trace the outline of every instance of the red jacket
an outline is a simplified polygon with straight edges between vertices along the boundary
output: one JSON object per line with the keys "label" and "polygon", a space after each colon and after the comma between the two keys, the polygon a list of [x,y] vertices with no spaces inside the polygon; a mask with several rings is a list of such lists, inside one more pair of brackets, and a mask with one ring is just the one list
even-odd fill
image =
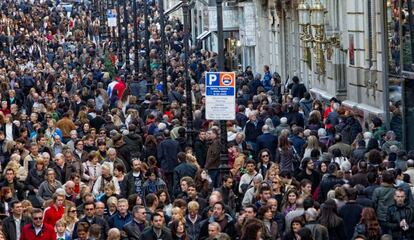
{"label": "red jacket", "polygon": [[52,201],[49,207],[45,209],[43,223],[46,224],[53,226],[55,226],[56,222],[60,219],[61,219],[64,213],[64,207],[62,206],[57,209],[55,208],[54,203],[53,201]]}
{"label": "red jacket", "polygon": [[53,227],[47,224],[43,224],[42,226],[42,230],[40,231],[38,235],[36,235],[34,227],[32,224],[26,224],[22,229],[20,240],[38,240],[36,239],[43,240],[56,240],[56,235],[55,231]]}

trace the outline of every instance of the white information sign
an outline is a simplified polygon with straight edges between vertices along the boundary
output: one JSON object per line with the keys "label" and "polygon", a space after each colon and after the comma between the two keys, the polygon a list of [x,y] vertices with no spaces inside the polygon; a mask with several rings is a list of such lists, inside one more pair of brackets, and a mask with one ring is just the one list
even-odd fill
{"label": "white information sign", "polygon": [[108,9],[107,12],[108,27],[116,27],[117,25],[117,14],[116,9]]}
{"label": "white information sign", "polygon": [[205,81],[206,90],[205,94],[206,98],[206,120],[234,120],[236,115],[235,106],[236,99],[235,96],[236,92],[235,77],[235,72],[207,72]]}

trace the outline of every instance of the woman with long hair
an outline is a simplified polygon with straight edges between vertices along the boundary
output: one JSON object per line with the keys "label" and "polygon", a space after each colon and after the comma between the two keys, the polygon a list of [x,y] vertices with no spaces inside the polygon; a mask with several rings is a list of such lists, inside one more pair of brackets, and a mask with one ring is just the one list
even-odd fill
{"label": "woman with long hair", "polygon": [[276,154],[275,159],[280,165],[281,171],[290,171],[294,170],[293,161],[295,152],[294,151],[293,147],[292,147],[287,135],[280,135],[278,141],[278,149],[276,150]]}
{"label": "woman with long hair", "polygon": [[281,208],[282,212],[285,216],[290,212],[296,210],[296,202],[299,197],[299,195],[296,189],[295,188],[291,188],[286,192],[282,201]]}
{"label": "woman with long hair", "polygon": [[168,191],[166,189],[162,189],[158,191],[157,194],[159,201],[159,207],[162,208],[165,213],[168,217],[171,217],[172,213],[172,203],[171,203]]}
{"label": "woman with long hair", "polygon": [[147,136],[145,139],[145,140],[143,148],[143,161],[145,161],[147,160],[149,156],[157,156],[157,140],[155,136],[151,135],[147,135]]}
{"label": "woman with long hair", "polygon": [[344,224],[343,219],[338,216],[337,210],[337,206],[334,200],[330,199],[321,205],[319,223],[327,227],[329,235],[329,239],[333,239],[342,240],[346,239],[345,228]]}
{"label": "woman with long hair", "polygon": [[196,189],[203,198],[207,198],[210,194],[212,190],[212,181],[208,174],[207,170],[205,169],[199,169],[196,173],[194,181],[196,186]]}
{"label": "woman with long hair", "polygon": [[185,223],[183,221],[177,220],[173,220],[175,221],[172,221],[170,228],[171,229],[172,237],[173,240],[186,240],[188,239],[187,234],[185,227]]}
{"label": "woman with long hair", "polygon": [[243,224],[242,232],[240,240],[258,240],[262,239],[262,235],[265,230],[264,228],[263,230],[263,223],[258,219],[254,218],[246,221],[244,225]]}
{"label": "woman with long hair", "polygon": [[280,238],[279,231],[277,223],[273,220],[273,216],[272,207],[269,205],[265,205],[261,207],[260,207],[258,211],[258,215],[259,219],[263,221],[264,229],[263,228],[263,233],[264,239],[275,240],[281,239]]}
{"label": "woman with long hair", "polygon": [[364,235],[368,240],[379,240],[381,237],[381,230],[377,217],[375,210],[372,208],[364,208],[361,214],[360,222],[355,227],[354,236],[360,235]]}
{"label": "woman with long hair", "polygon": [[74,228],[75,224],[78,220],[77,213],[77,209],[74,203],[68,202],[70,203],[66,206],[65,207],[64,216],[63,214],[62,218],[64,221],[66,226],[66,230],[72,235]]}
{"label": "woman with long hair", "polygon": [[304,150],[303,154],[303,158],[307,157],[311,157],[311,154],[312,150],[317,150],[321,155],[321,149],[319,145],[319,142],[316,136],[312,135],[307,138],[307,145],[305,149]]}

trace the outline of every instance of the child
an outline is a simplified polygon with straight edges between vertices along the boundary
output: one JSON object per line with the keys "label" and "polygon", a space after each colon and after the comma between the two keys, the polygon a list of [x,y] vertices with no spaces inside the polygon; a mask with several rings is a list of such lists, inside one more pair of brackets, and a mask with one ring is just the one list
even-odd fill
{"label": "child", "polygon": [[62,219],[61,219],[57,221],[55,225],[55,229],[57,238],[57,240],[70,240],[70,232],[66,230],[66,224],[64,220]]}
{"label": "child", "polygon": [[101,226],[97,224],[92,224],[89,229],[89,240],[97,240],[101,239]]}

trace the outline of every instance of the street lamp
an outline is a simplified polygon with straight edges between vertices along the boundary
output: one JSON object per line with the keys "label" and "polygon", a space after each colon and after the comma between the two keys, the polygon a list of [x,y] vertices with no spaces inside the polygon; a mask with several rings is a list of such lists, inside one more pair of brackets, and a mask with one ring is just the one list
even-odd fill
{"label": "street lamp", "polygon": [[168,96],[167,69],[167,47],[166,45],[167,41],[165,33],[165,20],[166,22],[164,11],[163,0],[159,0],[159,7],[158,5],[159,13],[160,28],[161,48],[161,52],[160,57],[162,66],[161,68],[162,70],[161,75],[163,86],[163,111],[165,111],[166,107],[168,104]]}
{"label": "street lamp", "polygon": [[303,48],[303,61],[307,63],[308,67],[311,68],[311,57],[310,46],[309,46],[313,40],[312,35],[310,29],[310,7],[306,2],[305,0],[302,0],[298,7],[299,19],[299,24],[302,28],[302,31],[300,35],[300,39],[302,40],[304,45]]}
{"label": "street lamp", "polygon": [[120,1],[122,0],[117,0],[117,4],[116,8],[117,14],[117,18],[118,36],[117,54],[118,58],[118,72],[120,69],[119,65],[120,66],[122,66],[122,30],[120,16]]}
{"label": "street lamp", "polygon": [[145,34],[145,38],[146,66],[146,78],[148,87],[148,91],[152,94],[153,93],[153,89],[152,85],[153,85],[151,77],[150,58],[150,52],[149,39],[150,35],[149,28],[149,22],[148,15],[149,13],[148,8],[148,4],[147,0],[143,0],[144,4],[144,14],[145,30],[144,28]]}
{"label": "street lamp", "polygon": [[[224,71],[224,46],[223,25],[223,21],[222,0],[216,0],[217,14],[217,27],[218,49],[218,71]],[[228,160],[227,137],[227,128],[225,120],[220,120],[220,138],[221,142],[220,165],[219,167],[221,175],[221,178],[229,172]]]}
{"label": "street lamp", "polygon": [[132,0],[133,2],[133,18],[134,36],[134,66],[135,74],[138,75],[139,71],[139,54],[138,35],[138,31],[137,12],[137,4],[136,0]]}
{"label": "street lamp", "polygon": [[[128,73],[129,69],[130,62],[129,53],[130,47],[128,37],[128,28],[129,18],[127,6],[127,0],[123,0],[124,16],[123,20],[124,30],[124,35],[125,53],[125,75]],[[126,80],[126,75],[125,78]]]}
{"label": "street lamp", "polygon": [[191,147],[193,144],[193,117],[192,110],[193,112],[192,103],[192,91],[191,80],[188,73],[189,48],[189,28],[190,24],[188,0],[182,0],[183,20],[184,18],[183,30],[184,34],[183,41],[185,53],[184,65],[185,71],[184,69],[185,74],[184,75],[185,79],[186,91],[187,121],[186,125],[187,129],[187,137],[188,143]]}

